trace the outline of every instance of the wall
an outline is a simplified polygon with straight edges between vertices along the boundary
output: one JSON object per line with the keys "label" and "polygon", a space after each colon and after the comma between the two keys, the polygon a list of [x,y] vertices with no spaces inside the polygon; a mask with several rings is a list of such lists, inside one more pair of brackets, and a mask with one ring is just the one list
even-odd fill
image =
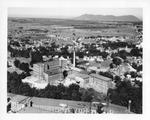
{"label": "wall", "polygon": [[111,86],[111,81],[106,81],[99,78],[93,77],[92,76],[89,80],[89,83],[92,88],[99,92],[101,92],[105,94],[107,94],[108,87],[109,89]]}

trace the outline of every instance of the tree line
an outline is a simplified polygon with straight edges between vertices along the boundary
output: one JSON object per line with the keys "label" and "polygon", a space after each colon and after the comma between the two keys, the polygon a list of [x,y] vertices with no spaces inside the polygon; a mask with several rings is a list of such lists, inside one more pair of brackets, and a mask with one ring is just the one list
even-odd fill
{"label": "tree line", "polygon": [[131,110],[132,112],[141,114],[142,112],[142,82],[134,80],[136,81],[134,81],[134,85],[129,81],[131,80],[126,79],[122,81],[121,82],[121,78],[118,76],[116,76],[114,80],[116,84],[116,88],[114,89],[109,89],[108,91],[108,95],[111,102],[111,103],[119,105],[128,107],[129,101],[130,99],[131,101]]}

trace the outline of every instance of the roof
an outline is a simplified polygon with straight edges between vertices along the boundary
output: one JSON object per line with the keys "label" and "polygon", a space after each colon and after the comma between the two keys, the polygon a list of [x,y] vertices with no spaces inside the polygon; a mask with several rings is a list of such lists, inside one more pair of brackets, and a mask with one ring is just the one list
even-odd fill
{"label": "roof", "polygon": [[34,76],[31,76],[27,77],[23,79],[22,80],[23,83],[28,83],[33,85],[31,86],[38,88],[38,89],[42,89],[46,87],[48,83],[46,81],[42,80],[41,79],[41,78]]}
{"label": "roof", "polygon": [[107,81],[111,81],[111,78],[105,77],[101,75],[92,73],[91,75],[90,73],[90,76],[95,77],[102,80]]}
{"label": "roof", "polygon": [[112,60],[106,60],[102,62],[101,63],[101,67],[111,67],[109,66],[112,62]]}
{"label": "roof", "polygon": [[21,101],[26,99],[27,97],[28,99],[28,96],[16,95],[10,100],[16,102],[21,102]]}
{"label": "roof", "polygon": [[78,73],[73,74],[77,77],[80,77],[84,79],[84,78],[88,78],[91,77],[87,74],[81,73],[78,72]]}
{"label": "roof", "polygon": [[86,102],[77,101],[67,100],[51,99],[47,98],[42,98],[34,97],[32,98],[33,104],[47,106],[54,106],[58,107],[59,106],[60,108],[60,104],[66,104],[67,106],[80,108],[89,107],[90,103]]}
{"label": "roof", "polygon": [[72,70],[79,72],[84,71],[82,69],[75,67],[71,67]]}
{"label": "roof", "polygon": [[13,98],[15,95],[16,94],[8,93],[7,92],[7,97]]}
{"label": "roof", "polygon": [[130,71],[136,71],[130,64],[126,63],[122,63],[119,67],[120,70],[123,71],[127,72]]}
{"label": "roof", "polygon": [[13,58],[21,61],[21,62],[28,63],[31,61],[31,58],[19,57],[15,57],[17,58]]}
{"label": "roof", "polygon": [[16,72],[19,74],[21,74],[23,71],[18,68],[14,67],[11,67],[7,68],[7,71],[11,73]]}
{"label": "roof", "polygon": [[19,111],[18,113],[51,113],[51,111],[46,110],[33,107],[25,107],[25,108]]}
{"label": "roof", "polygon": [[89,66],[100,67],[101,67],[101,64],[99,63],[93,62],[89,62]]}

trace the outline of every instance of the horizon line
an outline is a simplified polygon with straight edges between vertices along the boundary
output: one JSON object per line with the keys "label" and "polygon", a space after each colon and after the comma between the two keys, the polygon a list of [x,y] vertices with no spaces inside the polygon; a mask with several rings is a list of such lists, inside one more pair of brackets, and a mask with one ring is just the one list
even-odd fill
{"label": "horizon line", "polygon": [[116,15],[110,14],[106,15],[102,14],[94,14],[84,13],[86,14],[81,14],[77,16],[64,16],[66,15],[63,16],[59,15],[61,16],[55,15],[57,16],[49,16],[35,15],[36,16],[28,15],[23,15],[25,16],[21,15],[9,15],[8,13],[8,17],[15,17],[22,18],[20,17],[25,18],[49,18],[62,19],[71,19],[84,15],[95,15],[99,16],[97,15],[106,16],[113,16],[117,17],[122,16],[134,16],[138,18],[138,19],[142,21],[143,20],[143,16],[137,16],[132,14],[124,15]]}

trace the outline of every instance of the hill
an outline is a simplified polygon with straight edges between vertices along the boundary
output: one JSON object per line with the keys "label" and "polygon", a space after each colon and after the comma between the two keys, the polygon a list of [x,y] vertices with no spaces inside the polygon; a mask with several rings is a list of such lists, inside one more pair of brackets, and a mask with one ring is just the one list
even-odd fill
{"label": "hill", "polygon": [[73,19],[77,20],[81,20],[96,21],[126,21],[137,22],[141,20],[136,17],[132,15],[117,16],[111,15],[95,15],[89,14],[86,14],[82,15]]}

